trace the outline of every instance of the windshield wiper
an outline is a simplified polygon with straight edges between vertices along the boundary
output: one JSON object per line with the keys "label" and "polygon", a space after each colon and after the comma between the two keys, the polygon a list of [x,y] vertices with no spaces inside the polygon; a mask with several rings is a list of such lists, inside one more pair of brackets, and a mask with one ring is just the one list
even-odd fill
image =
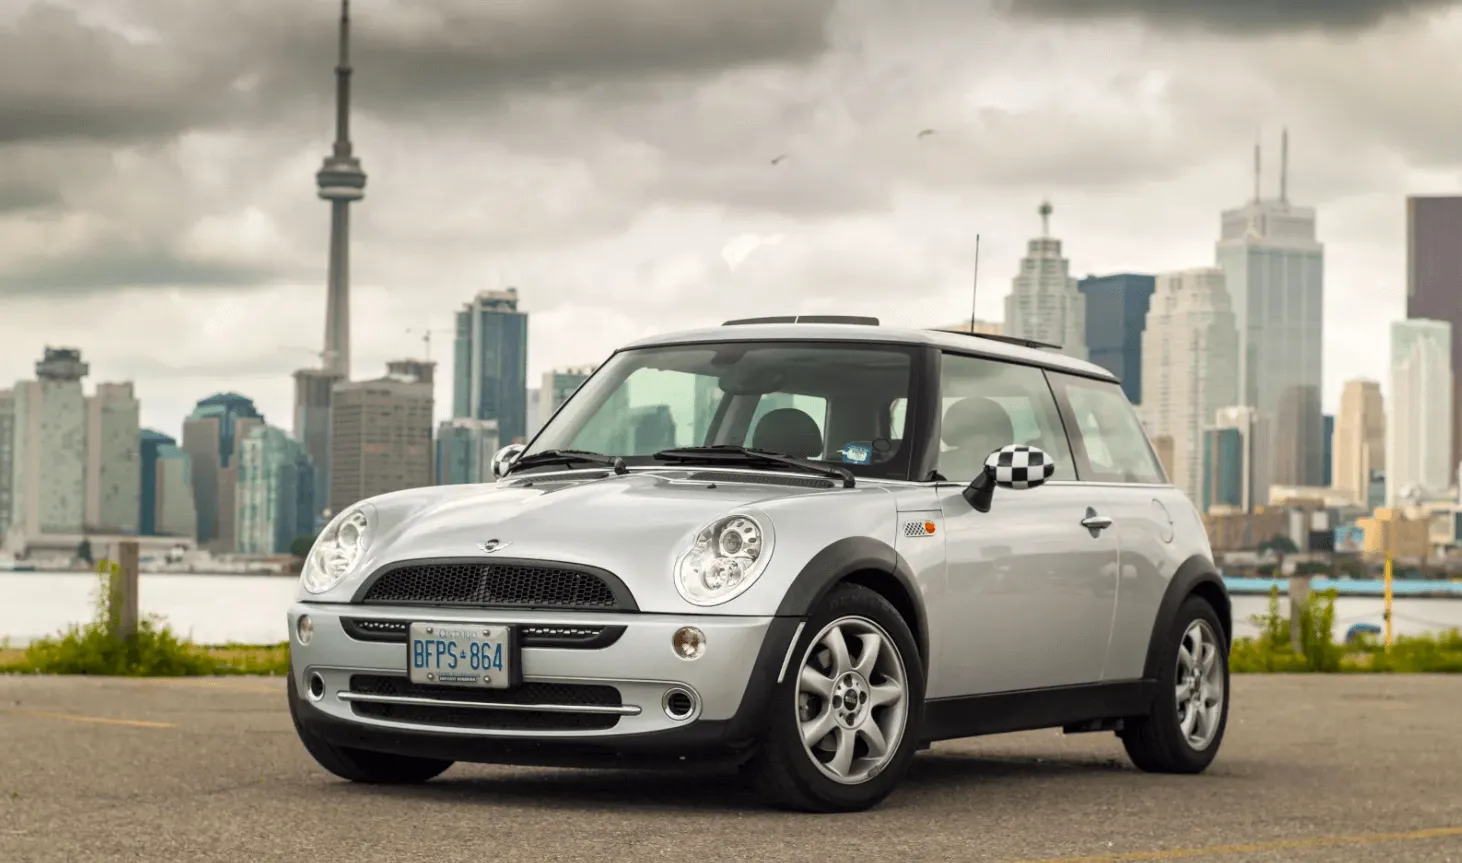
{"label": "windshield wiper", "polygon": [[844,488],[853,488],[856,484],[855,475],[845,468],[815,462],[771,451],[728,445],[689,447],[669,449],[655,453],[653,457],[659,460],[682,462],[709,462],[728,461],[746,464],[781,465],[828,477],[841,479]]}
{"label": "windshield wiper", "polygon": [[598,464],[612,467],[615,473],[621,475],[628,472],[622,457],[580,450],[564,449],[551,449],[518,458],[509,467],[505,474],[510,474],[518,469],[555,464],[567,466],[577,463]]}

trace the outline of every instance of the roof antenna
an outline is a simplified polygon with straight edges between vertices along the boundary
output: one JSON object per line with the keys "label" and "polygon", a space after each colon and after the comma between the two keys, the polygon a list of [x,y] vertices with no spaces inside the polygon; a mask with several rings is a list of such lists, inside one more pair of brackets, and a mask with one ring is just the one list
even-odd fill
{"label": "roof antenna", "polygon": [[1279,198],[1282,203],[1287,203],[1287,186],[1288,144],[1287,128],[1282,130],[1281,151],[1280,186]]}
{"label": "roof antenna", "polygon": [[971,307],[971,316],[970,331],[972,335],[976,333],[976,319],[975,302],[978,284],[979,255],[980,243],[980,236],[977,232],[975,245],[974,270],[972,286]]}

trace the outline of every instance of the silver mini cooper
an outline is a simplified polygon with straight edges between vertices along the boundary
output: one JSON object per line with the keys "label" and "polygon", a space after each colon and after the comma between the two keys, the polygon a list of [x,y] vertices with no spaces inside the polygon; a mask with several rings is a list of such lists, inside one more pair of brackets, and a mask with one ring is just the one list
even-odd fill
{"label": "silver mini cooper", "polygon": [[918,751],[938,740],[1042,728],[1115,733],[1143,771],[1199,773],[1215,758],[1226,724],[1231,607],[1196,508],[1170,483],[1118,382],[1104,369],[1020,339],[886,328],[871,318],[756,319],[643,340],[614,352],[527,444],[504,447],[493,460],[496,483],[412,489],[368,499],[339,513],[314,543],[287,619],[291,636],[290,708],[303,745],[326,770],[357,783],[423,783],[457,762],[653,768],[705,761],[738,768],[772,804],[813,811],[864,810],[888,796]]}

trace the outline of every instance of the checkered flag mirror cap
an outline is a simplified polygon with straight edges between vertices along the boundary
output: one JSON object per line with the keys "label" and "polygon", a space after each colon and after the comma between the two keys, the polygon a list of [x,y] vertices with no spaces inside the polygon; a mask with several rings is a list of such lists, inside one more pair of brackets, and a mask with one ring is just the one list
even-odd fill
{"label": "checkered flag mirror cap", "polygon": [[991,473],[998,487],[1017,489],[1026,489],[1041,485],[1054,474],[1055,464],[1052,458],[1040,449],[1025,445],[1008,445],[990,454],[985,462],[986,472]]}

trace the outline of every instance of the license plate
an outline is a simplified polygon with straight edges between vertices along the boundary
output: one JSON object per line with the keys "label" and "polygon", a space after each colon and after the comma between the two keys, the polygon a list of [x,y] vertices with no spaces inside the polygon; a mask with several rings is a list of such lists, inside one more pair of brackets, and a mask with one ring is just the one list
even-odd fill
{"label": "license plate", "polygon": [[508,689],[518,674],[512,628],[508,626],[424,623],[414,622],[409,625],[408,656],[409,679],[413,684],[440,685],[496,689]]}

